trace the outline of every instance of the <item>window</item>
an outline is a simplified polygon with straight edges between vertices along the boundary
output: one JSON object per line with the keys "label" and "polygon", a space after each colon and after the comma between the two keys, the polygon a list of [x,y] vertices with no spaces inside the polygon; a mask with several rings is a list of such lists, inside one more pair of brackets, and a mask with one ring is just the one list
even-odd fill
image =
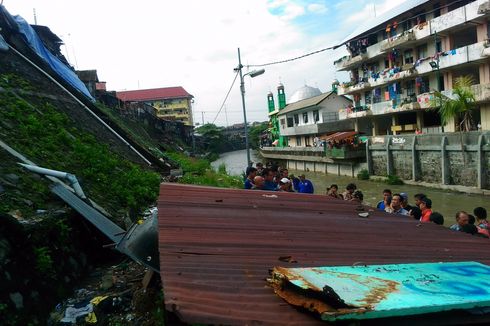
{"label": "window", "polygon": [[406,50],[404,53],[404,64],[413,64],[414,62],[413,56],[413,52],[410,48],[410,50]]}
{"label": "window", "polygon": [[313,113],[314,122],[317,123],[319,120],[319,112],[318,110],[314,110]]}
{"label": "window", "polygon": [[303,114],[303,123],[306,124],[308,123],[308,114],[309,113],[305,112]]}
{"label": "window", "polygon": [[371,104],[371,92],[369,91],[367,92],[365,92],[365,103],[366,105]]}
{"label": "window", "polygon": [[301,146],[301,137],[297,136],[296,137],[296,146]]}
{"label": "window", "polygon": [[436,42],[436,52],[442,52],[442,44],[440,40]]}
{"label": "window", "polygon": [[389,61],[390,60],[385,60],[384,65],[385,63],[385,69],[390,68]]}
{"label": "window", "polygon": [[305,145],[306,147],[310,147],[311,146],[310,143],[310,138],[307,136],[305,136]]}
{"label": "window", "polygon": [[294,117],[294,124],[297,125],[299,124],[299,116],[298,114],[294,114],[293,119]]}
{"label": "window", "polygon": [[287,127],[290,128],[288,127],[293,127],[294,123],[293,125],[293,119],[292,117],[288,117],[287,120]]}
{"label": "window", "polygon": [[423,45],[422,45],[418,47],[417,48],[417,58],[419,59],[428,57],[427,56],[427,44]]}
{"label": "window", "polygon": [[280,123],[283,127],[285,124],[285,119],[283,118],[281,120],[280,118]]}
{"label": "window", "polygon": [[377,88],[373,90],[373,105],[374,103],[378,103],[382,102],[381,89],[382,88]]}
{"label": "window", "polygon": [[415,90],[415,80],[410,80],[406,82],[406,85],[407,97],[411,98],[413,101],[413,99],[415,96],[416,91]]}

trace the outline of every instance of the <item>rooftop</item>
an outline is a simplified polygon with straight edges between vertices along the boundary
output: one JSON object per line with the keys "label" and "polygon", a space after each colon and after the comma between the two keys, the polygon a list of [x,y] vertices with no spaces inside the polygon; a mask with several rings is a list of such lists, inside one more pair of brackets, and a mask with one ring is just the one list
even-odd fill
{"label": "rooftop", "polygon": [[159,100],[181,98],[193,98],[193,95],[189,94],[183,87],[179,86],[175,87],[171,87],[148,89],[137,90],[123,91],[119,91],[116,93],[118,98],[123,101],[146,101]]}
{"label": "rooftop", "polygon": [[[403,263],[477,261],[489,265],[490,261],[488,253],[488,239],[479,238],[430,223],[421,224],[416,220],[372,210],[368,218],[360,218],[358,214],[360,209],[370,210],[350,202],[319,195],[214,188],[165,183],[160,186],[159,209],[159,235],[160,269],[165,298],[165,309],[186,324],[218,324],[325,325],[325,323],[306,312],[294,308],[277,296],[266,281],[273,267],[349,266],[363,264],[398,264]],[[423,321],[424,324],[461,323],[472,321],[490,322],[489,314],[476,316],[467,313],[445,312],[446,313],[404,317],[401,321],[408,325]],[[375,325],[380,323],[375,320],[371,323]]]}

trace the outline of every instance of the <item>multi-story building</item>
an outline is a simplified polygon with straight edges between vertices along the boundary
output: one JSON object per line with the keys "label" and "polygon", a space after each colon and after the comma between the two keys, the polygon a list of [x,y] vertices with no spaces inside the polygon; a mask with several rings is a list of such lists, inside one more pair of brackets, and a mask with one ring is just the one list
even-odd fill
{"label": "multi-story building", "polygon": [[150,89],[123,91],[117,92],[117,97],[124,102],[141,102],[152,106],[155,108],[157,117],[170,120],[180,121],[187,125],[193,126],[192,109],[193,95],[189,94],[183,87],[179,86],[177,87],[171,87]]}
{"label": "multi-story building", "polygon": [[337,70],[350,72],[350,81],[339,85],[338,94],[352,96],[354,102],[352,107],[346,107],[339,112],[339,120],[350,119],[355,120],[356,130],[367,131],[373,135],[413,133],[417,128],[425,132],[457,131],[458,120],[442,126],[437,110],[427,110],[432,106],[434,90],[440,90],[445,95],[451,98],[453,83],[457,77],[470,75],[474,81],[472,89],[476,97],[478,107],[472,115],[476,126],[483,130],[490,130],[490,25],[488,19],[490,15],[490,1],[486,0],[469,1],[431,0],[408,0],[398,7],[372,20],[345,39],[344,43],[350,54],[334,62]]}

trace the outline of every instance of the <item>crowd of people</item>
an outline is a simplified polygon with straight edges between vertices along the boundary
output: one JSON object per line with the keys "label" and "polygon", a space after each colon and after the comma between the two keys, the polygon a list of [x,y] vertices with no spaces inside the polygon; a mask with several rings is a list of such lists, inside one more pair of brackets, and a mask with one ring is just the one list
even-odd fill
{"label": "crowd of people", "polygon": [[304,173],[298,177],[291,175],[290,177],[288,169],[275,165],[269,164],[264,168],[262,163],[258,162],[255,167],[249,166],[246,170],[246,178],[244,184],[245,189],[276,191],[296,192],[301,193],[314,193],[314,188],[312,182],[306,179]]}
{"label": "crowd of people", "polygon": [[[312,182],[306,178],[304,174],[297,177],[290,175],[288,169],[269,163],[265,168],[261,162],[255,164],[255,167],[249,166],[246,171],[246,177],[244,184],[244,189],[290,192],[307,193],[314,194],[314,187]],[[394,193],[389,189],[383,189],[383,199],[377,203],[376,208],[387,213],[410,217],[424,223],[434,223],[440,225],[444,225],[444,218],[442,214],[432,210],[432,200],[422,193],[415,194],[413,197],[413,205],[409,204],[409,196],[406,192]],[[471,214],[465,211],[458,211],[455,216],[455,223],[449,229],[463,232],[485,238],[490,238],[490,225],[487,219],[487,212],[485,208],[481,207],[476,207]],[[345,187],[345,191],[340,193],[338,185],[333,184],[326,189],[326,196],[344,200],[362,203],[364,198],[362,191],[358,190],[354,183],[350,183]]]}

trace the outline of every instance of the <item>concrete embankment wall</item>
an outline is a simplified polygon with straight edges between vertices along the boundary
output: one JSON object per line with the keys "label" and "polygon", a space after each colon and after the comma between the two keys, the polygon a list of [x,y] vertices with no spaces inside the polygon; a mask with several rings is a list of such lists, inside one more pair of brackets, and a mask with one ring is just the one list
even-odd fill
{"label": "concrete embankment wall", "polygon": [[333,160],[324,156],[321,148],[302,148],[295,151],[293,148],[283,149],[262,149],[262,154],[266,160],[274,160],[290,169],[355,177],[360,170],[367,169],[370,175],[379,176],[395,175],[404,180],[424,183],[424,184],[443,187],[454,185],[482,189],[490,189],[490,132],[469,132],[467,133],[454,133],[371,137],[367,143],[365,160],[360,159],[352,160]]}
{"label": "concrete embankment wall", "polygon": [[468,133],[453,133],[418,135],[407,135],[374,137],[370,138],[366,150],[367,168],[370,174],[379,176],[396,175],[403,179],[430,183],[435,184],[475,187],[482,189],[489,189],[490,185],[490,132],[470,132]]}

